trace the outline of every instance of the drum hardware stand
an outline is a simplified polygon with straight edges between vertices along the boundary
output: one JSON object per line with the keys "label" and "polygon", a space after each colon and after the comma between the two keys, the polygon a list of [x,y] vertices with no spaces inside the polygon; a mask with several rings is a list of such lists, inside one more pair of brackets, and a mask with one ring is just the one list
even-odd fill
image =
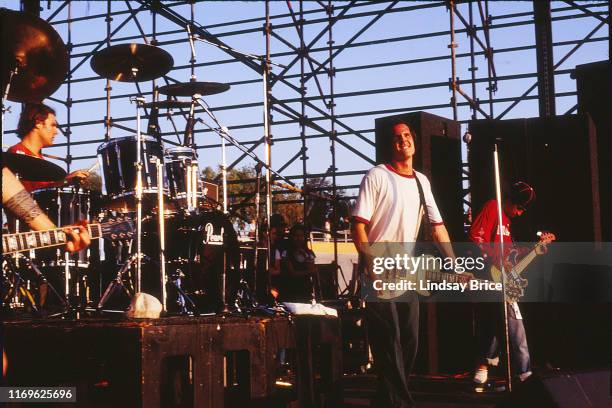
{"label": "drum hardware stand", "polygon": [[123,275],[129,270],[133,263],[137,261],[141,254],[136,253],[131,255],[121,268],[117,272],[115,279],[111,281],[102,295],[98,303],[97,308],[98,311],[102,311],[103,307],[118,288],[123,289],[130,298],[133,296],[123,283]]}
{"label": "drum hardware stand", "polygon": [[[167,292],[166,288],[167,280],[165,265],[165,213],[163,191],[163,165],[159,159],[156,160],[157,177],[158,183],[158,223],[159,229],[158,229],[160,253],[160,279],[162,303],[162,312],[167,312]],[[162,184],[160,187],[160,180]]]}
{"label": "drum hardware stand", "polygon": [[[185,276],[181,269],[177,268],[174,272],[170,274],[169,278],[169,282],[172,283],[178,294],[176,302],[180,309],[180,314],[189,315],[199,315],[199,311],[195,303],[184,291],[181,286],[181,279]],[[189,313],[187,309],[187,303],[192,307],[192,313]]]}
{"label": "drum hardware stand", "polygon": [[245,308],[257,308],[257,302],[254,295],[254,292],[250,290],[248,283],[245,278],[244,273],[244,269],[241,269],[241,276],[240,281],[238,285],[238,289],[236,293],[236,298],[234,302],[234,305],[237,313],[242,314],[246,313]]}
{"label": "drum hardware stand", "polygon": [[29,289],[30,288],[25,287],[26,281],[22,277],[18,270],[17,264],[14,262],[17,257],[17,253],[15,259],[11,255],[3,255],[3,258],[14,279],[9,283],[12,288],[11,300],[8,306],[11,309],[24,306],[20,299],[20,292],[24,295],[30,304],[34,313],[39,313],[39,310]]}

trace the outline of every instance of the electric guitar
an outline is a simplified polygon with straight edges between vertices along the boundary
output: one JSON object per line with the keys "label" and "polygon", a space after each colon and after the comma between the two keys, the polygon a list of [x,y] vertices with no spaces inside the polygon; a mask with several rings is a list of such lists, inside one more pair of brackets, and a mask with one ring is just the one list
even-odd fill
{"label": "electric guitar", "polygon": [[[65,229],[71,227],[63,227],[45,231],[33,231],[9,234],[3,234],[2,239],[2,253],[3,255],[44,248],[48,248],[63,245],[68,241]],[[133,221],[128,217],[109,218],[102,223],[95,223],[87,224],[86,227],[92,239],[97,239],[102,237],[111,239],[113,241],[129,239],[133,236]]]}
{"label": "electric guitar", "polygon": [[[546,253],[546,245],[556,240],[556,236],[552,233],[546,232],[541,235],[540,240],[527,255],[526,255],[509,270],[505,271],[506,277],[506,294],[508,301],[515,302],[524,295],[524,291],[528,284],[528,280],[521,277],[521,275],[530,263],[539,255]],[[498,266],[493,265],[490,270],[491,279],[495,282],[502,282],[502,273]]]}

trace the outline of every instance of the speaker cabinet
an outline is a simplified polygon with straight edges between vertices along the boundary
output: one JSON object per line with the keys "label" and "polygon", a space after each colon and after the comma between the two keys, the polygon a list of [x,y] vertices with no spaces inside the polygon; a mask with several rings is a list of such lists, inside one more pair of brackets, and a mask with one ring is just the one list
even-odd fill
{"label": "speaker cabinet", "polygon": [[495,197],[493,164],[494,144],[499,144],[501,178],[508,184],[517,180],[524,180],[534,187],[537,197],[533,206],[519,219],[513,222],[513,235],[516,241],[531,241],[536,239],[535,233],[539,230],[548,230],[555,233],[559,241],[572,242],[583,242],[602,241],[601,227],[597,151],[597,146],[594,126],[588,114],[547,118],[539,118],[504,120],[483,120],[471,121],[469,126],[472,137],[468,152],[472,209],[475,215],[487,200]]}
{"label": "speaker cabinet", "polygon": [[497,407],[546,408],[604,408],[612,406],[612,398],[610,394],[610,370],[600,370],[577,373],[560,373],[541,376],[531,376],[525,383],[517,384],[510,395]]}
{"label": "speaker cabinet", "polygon": [[612,128],[611,124],[612,108],[612,66],[608,60],[579,65],[578,64],[572,74],[572,78],[576,79],[576,87],[578,95],[578,113],[590,115],[596,128],[597,148],[597,157],[599,169],[599,187],[601,204],[602,240],[608,242],[612,241]]}

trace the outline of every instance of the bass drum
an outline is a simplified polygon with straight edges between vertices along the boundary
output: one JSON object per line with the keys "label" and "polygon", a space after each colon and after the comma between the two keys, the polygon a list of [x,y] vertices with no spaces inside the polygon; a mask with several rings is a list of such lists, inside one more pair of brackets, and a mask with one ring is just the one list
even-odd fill
{"label": "bass drum", "polygon": [[[176,282],[168,284],[168,312],[177,311],[177,301],[179,297],[176,288],[176,284],[194,301],[198,312],[215,312],[221,309],[221,283],[224,261],[224,257],[227,264],[227,285],[226,298],[229,303],[239,280],[238,272],[240,253],[237,236],[228,217],[220,211],[210,211],[197,214],[189,214],[179,213],[165,216],[165,250],[166,272],[169,282]],[[159,268],[154,265],[159,265],[159,240],[157,216],[153,216],[143,223],[143,251],[149,259],[148,265],[154,266],[150,272],[143,265],[143,290],[152,293],[161,293],[160,286]]]}

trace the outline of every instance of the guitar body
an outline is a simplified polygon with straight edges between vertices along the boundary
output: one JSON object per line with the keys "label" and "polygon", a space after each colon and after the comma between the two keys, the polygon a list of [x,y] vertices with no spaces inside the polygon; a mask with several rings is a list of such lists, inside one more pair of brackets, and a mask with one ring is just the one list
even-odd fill
{"label": "guitar body", "polygon": [[[522,278],[521,275],[527,267],[539,255],[546,253],[546,245],[556,239],[555,235],[551,233],[545,233],[541,235],[541,240],[534,246],[532,250],[519,261],[508,271],[504,271],[506,275],[506,295],[509,301],[515,302],[524,295],[524,291],[528,284],[527,279]],[[497,265],[492,265],[490,269],[490,276],[491,280],[497,283],[502,282],[502,272]]]}
{"label": "guitar body", "polygon": [[502,281],[502,273],[500,269],[497,266],[493,265],[490,269],[490,277],[492,281],[498,283]]}

